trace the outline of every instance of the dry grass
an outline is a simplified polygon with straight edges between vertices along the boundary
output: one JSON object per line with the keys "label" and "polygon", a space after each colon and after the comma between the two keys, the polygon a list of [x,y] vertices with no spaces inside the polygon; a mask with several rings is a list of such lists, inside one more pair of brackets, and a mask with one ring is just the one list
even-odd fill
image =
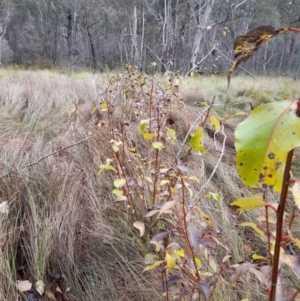
{"label": "dry grass", "polygon": [[[97,174],[98,167],[111,157],[110,136],[106,125],[100,126],[100,121],[108,122],[103,114],[92,114],[92,109],[106,98],[108,82],[100,77],[84,74],[71,77],[48,72],[10,71],[2,70],[0,76],[0,146],[2,150],[0,160],[0,203],[7,200],[9,207],[9,215],[2,214],[0,220],[0,300],[22,300],[15,286],[17,280],[45,281],[47,293],[52,292],[55,298],[46,300],[159,300],[163,298],[159,295],[160,280],[155,272],[142,274],[144,256],[148,251],[149,238],[139,239],[124,206],[115,203],[115,197],[111,194],[113,178],[110,173]],[[223,117],[241,111],[249,111],[248,102],[255,104],[273,99],[294,98],[300,96],[300,89],[290,79],[260,79],[256,81],[247,78],[233,78],[230,91],[226,90],[225,78],[184,79],[181,86],[181,95],[186,105],[169,115],[170,126],[176,129],[179,145],[169,145],[164,151],[164,165],[175,166],[174,158],[193,121],[203,111],[201,102],[211,102],[215,96],[214,114]],[[217,202],[208,198],[201,199],[199,205],[211,218],[214,226],[209,232],[233,251],[232,264],[251,256],[244,247],[248,240],[256,239],[254,235],[243,230],[237,230],[236,225],[241,219],[228,205],[233,199],[252,193],[240,183],[234,164],[233,131],[238,119],[226,123],[227,142],[224,157],[207,191],[220,194],[222,202]],[[198,177],[203,184],[207,181],[218,159],[222,145],[222,137],[212,137],[208,126],[204,144],[209,151],[201,157],[192,155],[188,162],[189,173]],[[265,295],[257,281],[246,276],[233,290],[226,285],[216,288],[215,300],[235,301],[245,298],[252,300],[263,300]],[[148,146],[140,137],[138,128],[139,120],[144,117],[140,108],[140,116],[126,116],[133,122],[125,134],[127,140],[136,146],[142,157],[147,156]],[[127,174],[134,178],[137,170],[144,168],[140,158],[131,155],[132,162],[128,166]],[[120,91],[115,92],[115,102],[114,123],[119,121]],[[146,211],[149,204],[148,200],[139,207],[141,214]],[[221,260],[224,253],[219,253],[213,260]],[[119,85],[111,82],[110,86],[117,90]],[[199,184],[193,184],[194,191],[199,191]],[[243,219],[253,218],[246,215]]]}

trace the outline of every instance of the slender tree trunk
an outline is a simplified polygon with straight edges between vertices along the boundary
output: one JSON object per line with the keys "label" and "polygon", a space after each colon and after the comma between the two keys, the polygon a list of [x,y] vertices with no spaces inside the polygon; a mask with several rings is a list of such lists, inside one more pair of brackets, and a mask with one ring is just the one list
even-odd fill
{"label": "slender tree trunk", "polygon": [[212,9],[215,0],[207,0],[207,5],[202,18],[200,24],[197,25],[197,28],[194,40],[190,62],[190,69],[193,69],[197,67],[196,63],[197,57],[199,50],[200,45],[203,37],[204,31],[207,27],[208,25],[209,19]]}
{"label": "slender tree trunk", "polygon": [[93,71],[95,74],[96,68],[96,57],[94,45],[93,39],[90,32],[90,28],[87,26],[86,28],[89,40],[89,45],[90,43],[92,57],[93,65]]}
{"label": "slender tree trunk", "polygon": [[144,68],[144,41],[145,25],[145,10],[144,3],[143,1],[142,12],[142,33],[141,37],[140,54],[140,58],[141,62],[140,71],[142,72]]}
{"label": "slender tree trunk", "polygon": [[137,8],[138,7],[134,6],[133,13],[133,20],[132,33],[133,53],[133,64],[134,64],[138,63],[139,57],[139,53],[137,45]]}

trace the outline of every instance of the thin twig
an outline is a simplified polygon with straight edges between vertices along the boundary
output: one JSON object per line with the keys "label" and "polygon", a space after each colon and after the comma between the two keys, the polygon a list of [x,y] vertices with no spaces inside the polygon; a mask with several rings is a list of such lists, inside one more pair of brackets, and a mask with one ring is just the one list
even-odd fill
{"label": "thin twig", "polygon": [[92,137],[88,137],[86,138],[81,140],[75,143],[68,146],[55,151],[46,155],[42,157],[36,161],[30,164],[26,165],[20,167],[21,169],[33,166],[39,163],[46,158],[62,151],[77,145],[90,139]]}
{"label": "thin twig", "polygon": [[194,129],[195,126],[199,121],[202,117],[206,111],[210,109],[210,107],[206,107],[201,113],[195,120],[189,129],[189,130],[184,139],[177,153],[176,158],[178,159],[184,145],[185,145],[186,141],[188,138],[190,134]]}
{"label": "thin twig", "polygon": [[224,126],[222,123],[221,128],[222,129],[221,131],[224,138],[222,148],[221,153],[215,166],[211,174],[204,185],[203,185],[198,193],[196,193],[195,197],[191,200],[190,207],[194,206],[198,199],[202,194],[205,190],[211,181],[219,166],[223,157],[224,156],[227,136],[224,131]]}
{"label": "thin twig", "polygon": [[273,268],[271,282],[271,289],[269,299],[269,301],[275,301],[276,293],[276,288],[277,284],[280,255],[280,251],[282,238],[282,233],[283,223],[285,212],[285,207],[286,207],[288,191],[289,187],[290,173],[293,156],[293,150],[291,150],[287,156],[285,168],[283,177],[283,181],[279,204],[277,212],[277,216],[276,233],[275,245],[273,261]]}

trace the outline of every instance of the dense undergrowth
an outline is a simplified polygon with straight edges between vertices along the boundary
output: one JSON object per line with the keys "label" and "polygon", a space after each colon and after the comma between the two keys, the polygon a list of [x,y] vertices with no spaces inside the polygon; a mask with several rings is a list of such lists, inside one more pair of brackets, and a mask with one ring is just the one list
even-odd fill
{"label": "dense undergrowth", "polygon": [[[228,283],[233,271],[230,266],[252,256],[256,251],[263,255],[268,251],[258,237],[249,230],[235,227],[239,222],[255,220],[255,214],[240,215],[228,206],[233,200],[251,194],[241,183],[235,170],[234,127],[250,110],[250,102],[253,106],[275,100],[292,99],[300,95],[298,87],[292,79],[280,78],[254,80],[242,77],[233,78],[231,90],[227,91],[225,78],[164,78],[142,75],[133,70],[113,75],[109,79],[89,74],[69,76],[43,71],[2,71],[0,79],[0,145],[1,149],[0,172],[0,203],[7,202],[8,208],[2,211],[0,222],[0,300],[29,300],[38,296],[34,288],[21,294],[16,287],[17,281],[27,280],[35,285],[41,279],[45,285],[44,300],[163,300],[160,267],[142,273],[149,261],[145,262],[145,255],[155,251],[150,241],[158,233],[172,227],[169,221],[159,221],[155,224],[146,214],[153,209],[161,209],[163,197],[167,195],[163,186],[173,188],[174,200],[181,187],[171,183],[174,179],[170,171],[182,170],[181,181],[185,172],[187,189],[183,195],[188,205],[194,199],[202,213],[191,220],[193,225],[218,241],[218,248],[210,252],[199,250],[199,256],[206,270],[218,284],[214,289],[214,300],[263,300],[266,293],[254,276],[246,274],[234,285]],[[203,125],[205,130],[202,143],[206,150],[200,155],[191,150],[188,139],[198,125]],[[210,120],[211,115],[223,121],[224,129],[217,134]],[[169,239],[186,248],[186,241],[175,233]],[[226,254],[232,255],[224,264],[222,277],[217,277],[222,260]],[[170,292],[170,300],[175,299],[179,287],[174,286]],[[195,291],[193,298],[203,300],[203,296]],[[283,270],[292,280],[296,282],[289,270]],[[178,207],[178,217],[183,212]]]}

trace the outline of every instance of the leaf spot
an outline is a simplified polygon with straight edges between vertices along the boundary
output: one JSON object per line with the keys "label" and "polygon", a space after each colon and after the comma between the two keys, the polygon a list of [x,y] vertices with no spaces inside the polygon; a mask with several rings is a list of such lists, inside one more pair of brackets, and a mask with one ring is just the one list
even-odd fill
{"label": "leaf spot", "polygon": [[271,160],[275,158],[275,154],[272,152],[271,152],[268,154],[268,158],[271,159]]}

